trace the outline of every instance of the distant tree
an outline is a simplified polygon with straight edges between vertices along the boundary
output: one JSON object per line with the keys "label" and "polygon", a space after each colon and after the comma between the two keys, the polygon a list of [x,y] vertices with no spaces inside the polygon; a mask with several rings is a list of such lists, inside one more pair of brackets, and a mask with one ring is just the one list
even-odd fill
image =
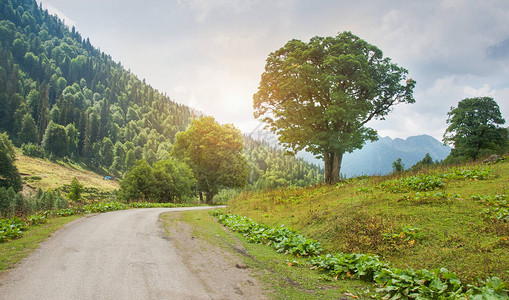
{"label": "distant tree", "polygon": [[155,152],[151,149],[149,149],[145,151],[144,150],[143,157],[150,165],[152,165],[156,162],[157,158]]}
{"label": "distant tree", "polygon": [[135,164],[136,160],[135,153],[133,149],[131,149],[127,151],[125,162],[125,168],[126,170],[130,170]]}
{"label": "distant tree", "polygon": [[66,133],[68,142],[68,154],[72,157],[76,156],[78,154],[79,138],[79,133],[77,129],[74,124],[75,123],[69,123],[65,128]]}
{"label": "distant tree", "polygon": [[108,137],[104,137],[101,144],[101,149],[100,149],[102,161],[102,165],[106,166],[108,168],[112,165],[114,158],[114,146],[112,142]]}
{"label": "distant tree", "polygon": [[155,181],[154,172],[151,166],[147,164],[147,162],[143,160],[139,160],[134,167],[127,172],[120,184],[120,188],[118,196],[119,198],[129,202],[140,201],[148,201],[154,197],[155,187]]}
{"label": "distant tree", "polygon": [[498,104],[491,97],[477,97],[475,98],[468,98],[461,100],[456,108],[452,107],[448,115],[447,123],[450,124],[445,133],[443,139],[444,143],[452,145],[454,147],[451,152],[448,159],[476,159],[481,156],[503,152],[507,145],[509,139],[508,132],[505,128],[499,127],[505,123],[505,121],[501,114]]}
{"label": "distant tree", "polygon": [[433,159],[432,158],[429,153],[426,153],[425,157],[420,161],[413,165],[410,169],[413,170],[419,170],[427,166],[433,165],[434,163]]}
{"label": "distant tree", "polygon": [[12,52],[14,57],[19,61],[21,61],[24,57],[28,48],[28,44],[22,39],[16,38],[18,39],[14,40],[12,47]]}
{"label": "distant tree", "polygon": [[8,137],[6,133],[1,133],[0,136],[0,187],[10,188],[11,187],[17,192],[21,190],[22,186],[22,181],[18,170],[14,163],[16,158],[14,147],[12,143]]}
{"label": "distant tree", "polygon": [[37,127],[33,118],[30,114],[26,113],[23,117],[21,125],[20,131],[18,134],[19,142],[23,144],[24,143],[38,143],[38,141],[39,135],[37,131]]}
{"label": "distant tree", "polygon": [[54,122],[54,123],[58,123],[61,117],[60,108],[59,110],[58,106],[53,106],[53,107],[50,111],[50,120]]}
{"label": "distant tree", "polygon": [[332,184],[340,181],[340,168],[343,154],[361,148],[366,141],[372,141],[377,139],[376,131],[366,126],[369,121],[384,118],[395,104],[416,102],[413,97],[414,80],[406,78],[407,70],[391,62],[390,58],[384,57],[381,50],[349,32],[343,32],[334,37],[314,37],[307,43],[297,40],[291,40],[283,47],[269,55],[258,90],[254,97],[254,115],[266,123],[268,128],[277,135],[282,145],[293,152],[305,150],[325,160],[325,183]]}
{"label": "distant tree", "polygon": [[213,117],[203,117],[193,121],[187,130],[178,134],[172,151],[172,155],[186,162],[191,168],[198,182],[198,190],[206,193],[206,202],[211,205],[214,196],[222,188],[244,187],[247,183],[248,172],[246,159],[242,155],[243,147],[241,133],[232,124],[221,125],[216,122]]}
{"label": "distant tree", "polygon": [[126,152],[125,148],[123,144],[117,141],[115,144],[114,149],[114,158],[113,163],[111,167],[112,172],[115,173],[124,172],[125,168],[126,156]]}
{"label": "distant tree", "polygon": [[404,171],[404,165],[401,158],[398,158],[397,160],[392,163],[393,172],[396,173],[398,173]]}
{"label": "distant tree", "polygon": [[70,184],[70,190],[67,196],[68,196],[69,199],[75,202],[78,202],[81,198],[81,196],[84,190],[84,186],[79,182],[79,180],[75,177],[74,176]]}
{"label": "distant tree", "polygon": [[61,125],[50,122],[47,127],[43,138],[42,145],[44,149],[47,153],[55,156],[56,157],[64,157],[68,152],[68,139],[67,134],[65,128]]}

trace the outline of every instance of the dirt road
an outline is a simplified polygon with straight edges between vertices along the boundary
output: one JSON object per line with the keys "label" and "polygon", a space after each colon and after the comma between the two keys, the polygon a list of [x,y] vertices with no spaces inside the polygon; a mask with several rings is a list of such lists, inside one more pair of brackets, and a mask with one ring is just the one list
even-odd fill
{"label": "dirt road", "polygon": [[183,262],[161,228],[158,219],[162,212],[174,210],[203,209],[205,208],[179,208],[175,209],[139,209],[111,212],[89,216],[73,221],[42,244],[39,249],[0,279],[0,299],[209,299],[214,298]]}

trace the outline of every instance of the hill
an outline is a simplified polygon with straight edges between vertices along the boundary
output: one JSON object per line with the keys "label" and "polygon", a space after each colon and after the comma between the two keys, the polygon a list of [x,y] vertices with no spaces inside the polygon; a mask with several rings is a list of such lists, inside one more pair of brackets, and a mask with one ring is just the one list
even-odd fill
{"label": "hill", "polygon": [[38,188],[45,190],[60,188],[63,184],[69,184],[74,176],[87,188],[97,188],[98,190],[110,192],[119,188],[119,183],[115,180],[107,180],[102,176],[91,171],[83,168],[76,164],[60,162],[61,163],[52,162],[46,159],[30,157],[23,155],[18,150],[16,165],[28,187],[34,190]]}
{"label": "hill", "polygon": [[[186,129],[191,121],[203,114],[190,107],[178,103],[132,73],[92,44],[88,38],[83,37],[75,27],[70,28],[60,19],[52,15],[34,0],[2,0],[0,4],[0,132],[5,131],[16,146],[31,149],[25,153],[40,153],[43,147],[48,158],[61,159],[66,157],[102,174],[114,174],[120,178],[137,160],[144,159],[150,164],[168,157],[177,133]],[[250,161],[250,166],[256,167],[250,178],[251,187],[270,187],[286,185],[303,185],[316,182],[319,168],[298,160],[285,157],[281,151],[273,151],[267,144],[259,143],[271,156],[250,155],[254,148],[246,142],[246,158],[260,158]],[[283,179],[276,182],[272,179],[276,171]],[[267,164],[275,165],[268,173]],[[305,178],[309,173],[311,181]]]}
{"label": "hill", "polygon": [[509,280],[509,222],[509,216],[506,191],[509,178],[509,162],[506,157],[505,162],[488,165],[464,165],[460,167],[437,167],[417,173],[406,173],[396,176],[376,176],[346,180],[335,186],[319,186],[297,189],[281,189],[263,193],[245,192],[229,204],[228,211],[251,218],[258,222],[277,227],[283,224],[296,230],[308,237],[318,240],[328,253],[342,252],[349,253],[367,253],[376,254],[396,268],[433,270],[442,267],[454,272],[465,282],[474,282],[479,278],[494,276]]}
{"label": "hill", "polygon": [[[367,143],[363,148],[344,155],[341,168],[341,173],[348,178],[356,176],[367,175],[384,175],[392,172],[392,163],[399,158],[401,158],[405,168],[409,168],[417,162],[423,159],[427,152],[435,160],[441,161],[447,157],[451,150],[450,146],[445,146],[439,141],[428,135],[421,135],[417,136],[412,136],[405,139],[385,137],[380,137],[378,141]],[[323,165],[323,161],[318,160],[311,153],[300,152],[297,156],[303,158],[307,161],[314,164]]]}

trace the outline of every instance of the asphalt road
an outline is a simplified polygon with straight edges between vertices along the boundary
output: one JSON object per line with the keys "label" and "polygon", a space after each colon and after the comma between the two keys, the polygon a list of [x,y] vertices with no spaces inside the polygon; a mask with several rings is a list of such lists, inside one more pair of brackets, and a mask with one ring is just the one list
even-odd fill
{"label": "asphalt road", "polygon": [[158,223],[158,217],[162,212],[195,209],[206,209],[206,206],[197,208],[153,209],[135,209],[92,215],[73,221],[44,242],[36,251],[0,280],[0,299],[210,299],[206,289],[182,262],[173,246]]}

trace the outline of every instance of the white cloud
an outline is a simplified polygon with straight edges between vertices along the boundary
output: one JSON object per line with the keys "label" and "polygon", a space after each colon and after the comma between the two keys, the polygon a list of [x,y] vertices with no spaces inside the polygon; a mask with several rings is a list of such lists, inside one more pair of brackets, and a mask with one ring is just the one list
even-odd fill
{"label": "white cloud", "polygon": [[215,13],[241,13],[249,10],[253,8],[258,1],[256,0],[178,0],[177,2],[181,5],[188,6],[194,14],[195,17],[198,22],[203,22],[210,17]]}
{"label": "white cloud", "polygon": [[463,94],[466,96],[463,98],[483,97],[492,97],[495,95],[495,91],[491,89],[490,85],[485,83],[480,88],[476,88],[469,86],[465,86],[463,89]]}

